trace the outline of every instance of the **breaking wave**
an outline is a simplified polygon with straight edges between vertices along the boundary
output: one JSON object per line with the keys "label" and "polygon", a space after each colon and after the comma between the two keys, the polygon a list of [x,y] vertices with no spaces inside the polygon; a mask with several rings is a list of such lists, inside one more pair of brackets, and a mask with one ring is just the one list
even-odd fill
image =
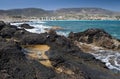
{"label": "breaking wave", "polygon": [[[31,21],[29,22],[23,22],[15,23],[11,23],[11,25],[15,25],[18,26],[25,23],[30,24],[28,25],[35,27],[32,29],[25,29],[28,31],[34,33],[43,33],[47,31],[45,29],[47,28],[48,29],[52,28],[52,26],[48,26],[44,24],[47,22],[41,21]],[[56,31],[58,35],[61,35],[68,36],[69,32],[64,32],[66,31],[62,32],[64,31]]]}
{"label": "breaking wave", "polygon": [[98,59],[105,63],[106,66],[110,69],[115,71],[117,71],[115,70],[120,71],[120,52],[107,50],[100,50],[95,53],[92,53],[92,55],[94,55],[96,59]]}

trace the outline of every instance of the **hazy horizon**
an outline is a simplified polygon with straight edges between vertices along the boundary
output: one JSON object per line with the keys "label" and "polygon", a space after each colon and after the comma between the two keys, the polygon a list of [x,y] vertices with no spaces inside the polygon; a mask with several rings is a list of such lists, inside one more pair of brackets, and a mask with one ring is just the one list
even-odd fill
{"label": "hazy horizon", "polygon": [[10,0],[12,1],[8,0],[1,0],[1,2],[0,9],[5,10],[11,9],[26,8],[41,8],[47,10],[54,10],[62,8],[85,8],[83,7],[87,8],[85,7],[90,8],[101,8],[110,10],[120,12],[120,4],[119,6],[120,0],[36,0],[38,1],[32,0]]}
{"label": "hazy horizon", "polygon": [[[115,10],[112,10],[104,8],[98,7],[60,7],[62,8],[50,9],[52,11],[53,10],[57,10],[67,8],[99,8],[108,10],[113,11]],[[49,12],[49,9],[46,9],[38,7],[24,7],[20,8],[16,8],[4,9],[0,9],[1,10],[8,10],[21,9],[34,8],[39,9],[48,10]],[[120,12],[120,11],[114,11],[116,12]]]}

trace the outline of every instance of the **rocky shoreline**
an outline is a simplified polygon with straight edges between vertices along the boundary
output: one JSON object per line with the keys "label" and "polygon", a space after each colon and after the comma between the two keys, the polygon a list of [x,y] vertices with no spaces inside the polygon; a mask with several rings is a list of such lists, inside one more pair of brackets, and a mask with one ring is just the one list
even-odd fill
{"label": "rocky shoreline", "polygon": [[[37,33],[31,33],[27,31],[22,27],[23,28],[18,28],[15,26],[8,24],[7,24],[2,21],[0,21],[0,69],[0,79],[118,79],[120,78],[120,74],[118,73],[119,74],[114,73],[108,69],[105,65],[105,64],[98,60],[92,55],[84,52],[82,47],[77,45],[75,42],[81,42],[91,44],[105,48],[105,49],[118,50],[120,49],[119,40],[112,38],[112,36],[107,33],[103,30],[97,29],[89,29],[84,32],[78,33],[70,33],[70,34],[68,38],[63,36],[57,35],[55,31],[52,30],[47,33],[35,34]],[[46,62],[46,60],[42,59],[43,60],[37,59],[31,59],[27,58],[24,50],[22,49],[25,49],[24,46],[32,46],[41,45],[45,45],[49,46],[49,50],[48,48],[44,53],[44,54],[47,58],[47,59],[51,64],[51,66],[49,67],[40,62]],[[27,28],[29,28],[28,26],[27,24]],[[29,53],[31,52],[26,52]]]}
{"label": "rocky shoreline", "polygon": [[119,51],[120,49],[120,43],[119,39],[116,39],[114,38],[109,34],[102,29],[89,29],[83,32],[75,33],[70,32],[72,33],[70,33],[68,38],[69,38],[74,41],[80,42],[88,44],[90,44],[100,47],[105,48],[103,49],[115,50]]}

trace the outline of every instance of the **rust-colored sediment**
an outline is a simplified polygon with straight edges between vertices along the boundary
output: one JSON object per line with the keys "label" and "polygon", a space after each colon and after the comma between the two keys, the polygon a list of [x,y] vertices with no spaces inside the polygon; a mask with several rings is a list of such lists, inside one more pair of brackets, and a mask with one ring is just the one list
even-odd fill
{"label": "rust-colored sediment", "polygon": [[36,59],[42,64],[48,67],[52,67],[51,62],[50,63],[48,56],[44,53],[50,49],[51,48],[47,45],[27,45],[22,47],[26,48],[25,49],[29,50],[29,53],[27,54],[30,58],[35,59]]}
{"label": "rust-colored sediment", "polygon": [[[53,67],[48,57],[48,56],[44,53],[50,49],[51,48],[47,45],[25,45],[27,46],[23,46],[23,48],[28,50],[29,54],[28,52],[27,55],[28,58],[37,60],[43,65],[47,67],[49,67],[53,68]],[[57,73],[64,73],[70,75],[75,73],[73,71],[68,69],[64,70],[64,68],[60,67],[56,68],[54,68]],[[49,52],[48,51],[48,53],[49,53]]]}

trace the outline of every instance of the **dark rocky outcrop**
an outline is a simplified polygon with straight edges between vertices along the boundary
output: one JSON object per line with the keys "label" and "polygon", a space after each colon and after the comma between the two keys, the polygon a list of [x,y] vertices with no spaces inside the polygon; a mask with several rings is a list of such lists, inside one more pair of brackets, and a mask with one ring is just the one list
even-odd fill
{"label": "dark rocky outcrop", "polygon": [[22,24],[18,26],[25,29],[33,29],[35,27],[28,25],[30,24]]}
{"label": "dark rocky outcrop", "polygon": [[20,42],[24,45],[38,44],[44,44],[46,40],[45,36],[41,34],[42,35],[37,34],[29,33],[31,34],[26,34],[21,37]]}
{"label": "dark rocky outcrop", "polygon": [[4,38],[10,38],[14,36],[14,34],[18,29],[16,26],[8,24],[3,23],[3,24],[0,25],[3,27],[0,31],[0,36],[2,36]]}
{"label": "dark rocky outcrop", "polygon": [[36,61],[30,61],[25,58],[25,54],[22,51],[20,46],[15,43],[16,42],[10,41],[12,42],[0,42],[0,47],[1,45],[0,52],[0,79],[47,79],[53,77],[55,74],[53,70],[52,72],[52,69],[46,67]]}
{"label": "dark rocky outcrop", "polygon": [[[95,59],[91,54],[85,53],[73,43],[70,39],[63,36],[57,35],[55,31],[51,31],[48,33],[44,33],[38,34],[27,32],[26,30],[22,29],[15,28],[14,26],[8,25],[6,26],[4,26],[0,32],[0,75],[0,79],[118,79],[120,78],[119,74],[117,77],[114,73],[107,69],[105,65],[98,60]],[[21,46],[24,45],[35,45],[37,44],[44,44],[50,46],[50,49],[47,51],[45,53],[50,61],[52,66],[53,67],[49,67],[45,66],[38,61],[39,60],[32,59],[28,59],[26,56],[25,52]],[[112,36],[107,36],[110,37]],[[9,36],[9,41],[8,39]],[[44,61],[46,60],[41,60]]]}
{"label": "dark rocky outcrop", "polygon": [[[37,44],[46,44],[50,46],[50,50],[46,52],[46,54],[49,58],[49,60],[50,60],[53,67],[54,68],[59,70],[60,68],[59,74],[53,78],[57,79],[74,79],[72,78],[80,79],[78,78],[85,79],[90,79],[88,78],[95,79],[102,79],[106,78],[107,79],[112,78],[110,79],[115,78],[111,72],[108,72],[108,71],[105,65],[98,60],[95,59],[92,55],[85,53],[84,53],[67,38],[66,37],[57,35],[54,31],[49,32],[51,33],[46,33],[40,34],[37,36],[38,38],[38,39],[34,39],[35,40],[37,41]],[[23,41],[25,40],[24,38],[21,42],[22,44],[26,44],[31,45],[36,44],[36,42],[28,41]],[[33,38],[29,37],[26,38],[29,39],[30,39],[30,40],[34,38],[34,37],[33,35]],[[41,40],[43,39],[39,40],[37,40],[39,39],[42,38],[43,38],[44,42]],[[101,75],[103,76],[98,76]],[[35,37],[36,38],[36,35]],[[101,71],[102,70],[104,71]]]}
{"label": "dark rocky outcrop", "polygon": [[2,21],[0,21],[0,31],[6,24]]}
{"label": "dark rocky outcrop", "polygon": [[76,40],[76,41],[85,43],[90,44],[95,44],[96,46],[100,46],[108,49],[112,49],[119,50],[119,48],[120,44],[118,40],[114,38],[109,34],[102,29],[89,29],[83,32],[75,33],[70,32],[72,33],[69,34],[69,38],[74,41]]}
{"label": "dark rocky outcrop", "polygon": [[14,34],[16,31],[16,29],[15,28],[7,27],[7,26],[0,31],[1,32],[1,36],[4,38],[11,38]]}

